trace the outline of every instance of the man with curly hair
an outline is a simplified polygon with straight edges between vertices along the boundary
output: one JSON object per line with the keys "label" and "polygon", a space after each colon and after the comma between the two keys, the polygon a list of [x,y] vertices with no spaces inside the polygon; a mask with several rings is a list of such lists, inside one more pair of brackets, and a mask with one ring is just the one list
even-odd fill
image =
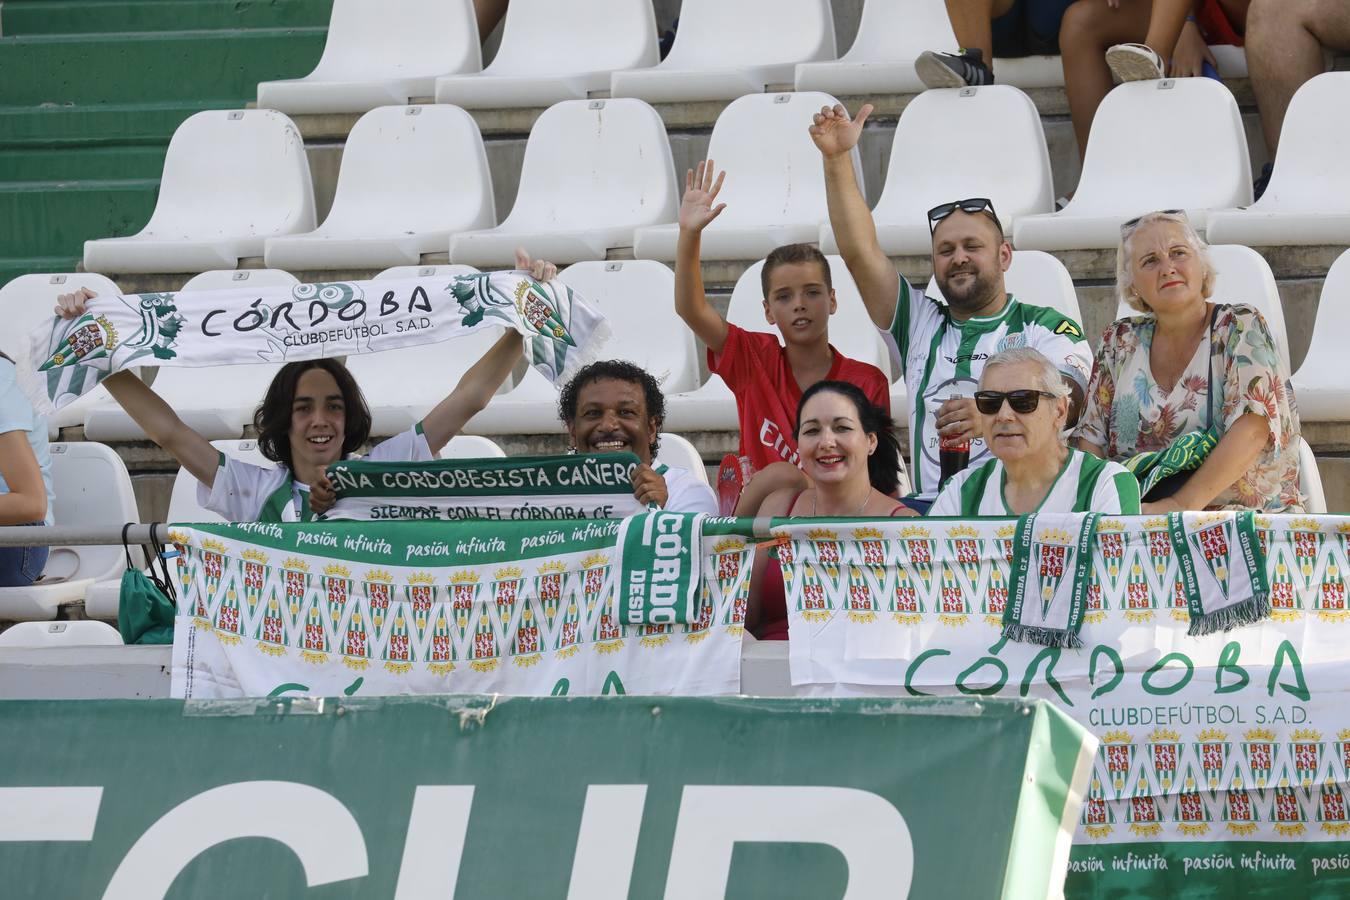
{"label": "man with curly hair", "polygon": [[656,462],[660,430],[665,414],[664,397],[655,378],[639,366],[627,361],[605,359],[584,367],[561,389],[558,414],[566,427],[575,452],[589,453],[632,452],[641,461],[633,476],[634,495],[642,503],[677,512],[702,512],[717,515],[718,505],[711,488],[694,474],[685,469]]}

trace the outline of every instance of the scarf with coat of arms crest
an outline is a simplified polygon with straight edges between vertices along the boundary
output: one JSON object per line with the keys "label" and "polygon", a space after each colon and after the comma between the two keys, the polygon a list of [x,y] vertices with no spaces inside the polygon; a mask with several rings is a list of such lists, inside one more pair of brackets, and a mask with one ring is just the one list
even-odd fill
{"label": "scarf with coat of arms crest", "polygon": [[84,313],[72,319],[57,317],[35,329],[30,337],[28,365],[19,367],[24,388],[38,411],[51,412],[84,395],[112,373],[143,366],[213,366],[255,363],[276,363],[377,352],[442,341],[494,326],[514,329],[524,337],[526,359],[553,383],[561,383],[595,357],[610,333],[602,316],[561,281],[538,282],[522,271],[507,271],[463,276],[340,282],[101,296],[89,300]]}
{"label": "scarf with coat of arms crest", "polygon": [[[1179,565],[1177,590],[1184,594],[1189,636],[1205,635],[1257,622],[1270,617],[1271,605],[1265,555],[1258,539],[1253,512],[1176,512],[1167,515],[1164,542]],[[1004,614],[1003,635],[1013,640],[1060,647],[1082,647],[1080,633],[1095,555],[1102,551],[1094,537],[1100,514],[1029,514],[1018,519],[1011,571],[1012,590]]]}

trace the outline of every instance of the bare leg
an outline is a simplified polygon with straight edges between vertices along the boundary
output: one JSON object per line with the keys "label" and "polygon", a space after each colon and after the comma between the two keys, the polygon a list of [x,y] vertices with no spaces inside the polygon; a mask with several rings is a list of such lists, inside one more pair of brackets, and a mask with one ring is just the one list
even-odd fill
{"label": "bare leg", "polygon": [[795,466],[786,462],[774,463],[755,473],[743,489],[735,510],[737,516],[756,516],[761,505],[768,496],[776,491],[786,489],[804,490],[812,486],[808,478]]}
{"label": "bare leg", "polygon": [[1144,43],[1158,53],[1165,63],[1170,62],[1187,15],[1191,12],[1193,4],[1190,0],[1153,0]]}
{"label": "bare leg", "polygon": [[1273,159],[1276,152],[1285,114],[1292,96],[1302,84],[1323,71],[1323,46],[1339,49],[1350,48],[1350,8],[1341,0],[1252,0],[1249,10],[1245,43],[1249,69],[1267,146]]}
{"label": "bare leg", "polygon": [[475,14],[481,41],[486,41],[489,36],[503,17],[507,8],[508,0],[473,0]]}
{"label": "bare leg", "polygon": [[1079,0],[1068,8],[1062,20],[1059,37],[1065,80],[1065,88],[1081,161],[1085,154],[1092,122],[1098,107],[1113,85],[1110,70],[1105,61],[1105,51],[1115,44],[1141,41],[1147,31],[1149,16],[1149,0],[1123,0],[1119,9],[1113,9],[1101,0]]}
{"label": "bare leg", "polygon": [[948,16],[960,48],[982,50],[984,63],[990,66],[993,56],[991,20],[1009,12],[1015,0],[945,0]]}

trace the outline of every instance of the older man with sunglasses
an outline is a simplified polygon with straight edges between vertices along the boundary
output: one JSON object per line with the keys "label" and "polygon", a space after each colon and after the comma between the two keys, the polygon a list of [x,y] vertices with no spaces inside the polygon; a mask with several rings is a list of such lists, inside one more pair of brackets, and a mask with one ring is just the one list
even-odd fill
{"label": "older man with sunglasses", "polygon": [[843,257],[873,321],[885,338],[894,368],[903,372],[910,401],[911,478],[916,492],[904,502],[922,513],[937,495],[942,482],[941,443],[969,445],[969,466],[979,465],[988,455],[971,393],[987,359],[1006,348],[1030,347],[1041,351],[1059,371],[1066,391],[1068,424],[1076,423],[1091,372],[1092,355],[1080,325],[1053,309],[1024,303],[1007,294],[1003,277],[1013,258],[992,202],[982,197],[944,203],[929,211],[933,271],[943,298],[930,297],[898,273],[877,240],[875,224],[855,179],[850,156],[872,107],[865,104],[855,120],[838,104],[815,113],[810,133],[823,157],[830,220]]}
{"label": "older man with sunglasses", "polygon": [[1140,491],[1137,479],[1121,465],[1067,446],[1063,437],[1068,411],[1068,390],[1054,364],[1035,349],[1019,348],[998,353],[986,361],[974,399],[980,417],[983,436],[994,458],[949,479],[931,508],[930,516],[1009,516],[1043,512],[1097,512],[1121,515],[1140,514]]}

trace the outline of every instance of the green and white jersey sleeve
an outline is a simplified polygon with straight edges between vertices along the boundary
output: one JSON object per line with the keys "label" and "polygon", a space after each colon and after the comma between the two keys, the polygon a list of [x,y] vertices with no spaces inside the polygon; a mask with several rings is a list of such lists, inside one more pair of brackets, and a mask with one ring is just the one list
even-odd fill
{"label": "green and white jersey sleeve", "polygon": [[[940,474],[936,414],[943,401],[953,396],[972,396],[986,360],[1002,350],[1030,346],[1046,356],[1085,392],[1091,374],[1092,354],[1079,325],[1054,309],[1023,304],[1009,294],[1007,304],[997,315],[958,321],[951,317],[946,304],[915,287],[901,276],[895,316],[889,329],[882,330],[894,370],[903,371],[910,404],[911,477],[916,495],[927,500],[936,496]],[[983,441],[972,441],[970,465],[975,468],[990,457]]]}
{"label": "green and white jersey sleeve", "polygon": [[[1140,511],[1139,485],[1135,477],[1121,465],[1069,447],[1067,457],[1057,479],[1035,512],[1056,513],[1093,512],[1120,515],[1138,515]],[[932,516],[971,517],[1016,515],[1007,508],[1004,492],[1006,474],[1000,459],[991,458],[980,466],[968,469],[952,478],[941,492],[928,513]]]}
{"label": "green and white jersey sleeve", "polygon": [[[197,498],[199,505],[233,523],[313,521],[314,516],[309,507],[309,486],[296,482],[285,465],[260,466],[221,454],[215,478],[211,487],[198,483]],[[419,423],[413,428],[377,444],[366,458],[377,461],[427,461],[434,458]]]}

